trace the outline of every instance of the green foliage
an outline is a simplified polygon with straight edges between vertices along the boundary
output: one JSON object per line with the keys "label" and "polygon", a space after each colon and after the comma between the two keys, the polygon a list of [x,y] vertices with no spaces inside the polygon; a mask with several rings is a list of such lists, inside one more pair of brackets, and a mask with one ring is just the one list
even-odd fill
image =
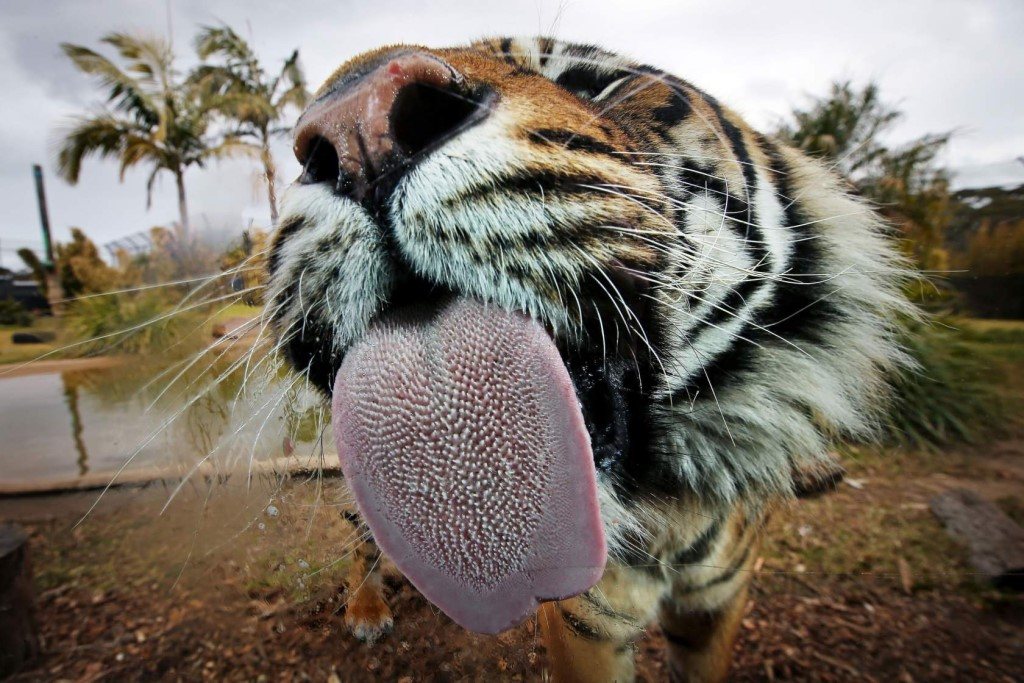
{"label": "green foliage", "polygon": [[894,400],[883,427],[885,441],[896,445],[918,449],[936,449],[958,442],[979,443],[1004,432],[1010,423],[1011,410],[1000,390],[999,365],[993,358],[999,349],[986,348],[971,332],[962,332],[954,327],[953,321],[938,321],[928,324],[917,324],[909,326],[903,340],[906,351],[918,362],[919,370],[902,374],[893,380]]}
{"label": "green foliage", "polygon": [[147,185],[147,207],[157,177],[164,171],[174,175],[178,189],[181,226],[187,234],[189,227],[183,174],[190,165],[202,166],[208,159],[225,157],[237,151],[237,142],[229,136],[218,144],[213,144],[207,133],[210,117],[210,109],[201,92],[189,82],[181,79],[174,67],[174,58],[170,45],[161,38],[146,38],[111,32],[100,40],[116,50],[125,65],[124,69],[100,54],[83,46],[64,43],[60,47],[80,71],[95,78],[106,91],[106,107],[98,114],[79,117],[61,140],[57,160],[59,174],[72,184],[78,183],[83,160],[92,155],[115,158],[119,161],[122,180],[128,168],[141,164],[151,167]]}
{"label": "green foliage", "polygon": [[244,143],[245,149],[262,163],[267,186],[272,220],[277,221],[277,210],[275,188],[276,169],[270,150],[272,136],[287,134],[291,129],[279,124],[289,108],[300,110],[305,107],[310,97],[296,50],[287,58],[276,75],[268,76],[249,44],[228,26],[214,27],[207,26],[201,29],[195,40],[196,53],[204,62],[189,75],[189,83],[196,87],[209,107],[225,117],[232,128],[230,135]]}
{"label": "green foliage", "polygon": [[71,228],[72,239],[70,243],[56,245],[56,268],[57,278],[65,297],[74,298],[84,294],[90,294],[108,291],[118,286],[118,273],[103,261],[95,244],[78,228]]}
{"label": "green foliage", "polygon": [[[184,240],[182,233],[160,228],[152,228],[150,250],[134,255],[120,253],[117,265],[110,266],[100,258],[98,249],[82,230],[72,228],[72,242],[57,245],[57,276],[69,300],[64,316],[66,334],[74,352],[88,355],[101,353],[166,354],[173,348],[185,354],[201,341],[202,334],[191,335],[188,345],[180,342],[200,326],[199,313],[215,305],[203,303],[224,294],[212,284],[195,284],[195,277],[216,271],[217,255],[195,240]],[[169,284],[177,281],[193,282],[189,284]]]}
{"label": "green foliage", "polygon": [[822,158],[853,182],[863,194],[875,202],[886,216],[902,230],[911,254],[923,269],[939,271],[948,269],[948,259],[943,246],[943,240],[954,214],[947,170],[937,165],[937,158],[950,139],[951,133],[929,134],[897,147],[889,147],[880,139],[902,116],[901,112],[882,101],[876,84],[870,83],[859,90],[848,81],[833,83],[829,95],[815,100],[807,110],[793,109],[793,123],[780,125],[778,136],[813,156]]}
{"label": "green foliage", "polygon": [[17,251],[18,255],[28,268],[32,271],[33,279],[36,281],[40,291],[44,298],[48,296],[48,281],[45,267],[35,253],[35,252],[28,248],[22,248]]}
{"label": "green foliage", "polygon": [[0,300],[0,325],[6,325],[23,327],[27,327],[32,325],[34,321],[32,314],[25,309],[23,305],[11,297],[7,297],[6,299]]}
{"label": "green foliage", "polygon": [[[164,290],[145,290],[143,291],[79,298],[68,305],[65,317],[65,333],[82,343],[73,348],[81,355],[91,355],[117,353],[140,354],[171,354],[176,351],[183,354],[192,351],[194,347],[181,343],[202,324],[197,311],[177,312],[172,302],[177,296]],[[199,342],[198,335],[190,335],[195,344]]]}
{"label": "green foliage", "polygon": [[230,277],[231,282],[237,281],[246,292],[241,300],[248,306],[259,306],[263,304],[263,289],[256,289],[262,282],[266,264],[266,252],[269,242],[269,236],[260,229],[244,231],[240,240],[231,244],[221,255],[219,264],[221,271],[226,274],[233,273]]}
{"label": "green foliage", "polygon": [[950,267],[955,270],[961,270],[972,276],[1006,276],[1024,273],[1024,185],[1011,189],[996,187],[962,190],[953,195],[957,203],[955,216],[947,241],[951,243]]}
{"label": "green foliage", "polygon": [[877,137],[901,117],[901,113],[880,101],[878,85],[870,83],[861,90],[855,89],[849,81],[832,83],[828,96],[815,99],[808,110],[793,109],[793,124],[784,123],[777,132],[778,136],[811,155],[829,160],[841,174],[853,178],[866,172],[889,153]]}
{"label": "green foliage", "polygon": [[293,51],[275,76],[268,76],[260,64],[258,58],[248,43],[227,26],[215,27],[206,26],[201,29],[195,40],[196,53],[202,60],[216,59],[215,63],[205,62],[194,70],[188,79],[201,87],[209,102],[222,113],[227,115],[240,126],[240,133],[264,137],[269,133],[274,134],[287,133],[290,128],[273,128],[288,107],[304,109],[310,97],[299,61],[298,50]]}

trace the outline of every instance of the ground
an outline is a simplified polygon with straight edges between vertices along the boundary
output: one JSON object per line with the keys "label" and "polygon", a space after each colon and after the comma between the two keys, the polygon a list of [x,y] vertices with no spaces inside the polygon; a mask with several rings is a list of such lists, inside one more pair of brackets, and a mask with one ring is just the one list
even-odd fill
{"label": "ground", "polygon": [[[77,527],[71,528],[95,499],[95,493],[0,500],[0,518],[16,518],[31,532],[44,656],[11,681],[312,681],[331,683],[358,681],[545,681],[546,654],[533,622],[496,638],[467,634],[430,606],[400,577],[391,577],[389,587],[396,618],[394,632],[371,647],[356,641],[343,627],[345,552],[354,540],[353,529],[337,512],[345,504],[337,481],[314,480],[269,486],[217,485],[211,498],[203,487],[186,490],[161,514],[170,490],[161,487],[113,492]],[[1024,440],[1006,440],[978,449],[916,454],[853,450],[843,455],[850,470],[846,484],[819,499],[798,501],[773,516],[735,655],[734,681],[1024,682],[1024,602],[1019,595],[998,593],[970,571],[963,546],[948,538],[926,507],[931,495],[954,486],[969,485],[1017,516],[1024,507]],[[666,681],[662,638],[654,628],[638,646],[641,682]]]}
{"label": "ground", "polygon": [[[197,482],[176,492],[173,486],[112,490],[85,516],[97,499],[96,491],[58,496],[0,497],[0,521],[14,519],[29,531],[43,655],[10,681],[118,682],[181,681],[358,683],[362,682],[546,681],[546,653],[534,622],[495,638],[468,634],[427,603],[401,577],[391,576],[388,587],[395,616],[395,631],[372,646],[357,642],[343,627],[347,554],[360,538],[340,512],[351,506],[338,479]],[[932,495],[961,485],[976,490],[1024,525],[1024,439],[1019,425],[982,445],[923,451],[847,448],[839,455],[848,469],[846,481],[821,498],[796,501],[775,513],[770,520],[734,658],[733,682],[1024,682],[1024,596],[994,590],[968,566],[966,548],[946,534],[927,507]],[[1024,393],[1024,345],[1019,324],[975,326],[979,354],[996,348],[1007,387],[1019,400]],[[653,627],[637,646],[640,682],[666,681],[662,636]]]}

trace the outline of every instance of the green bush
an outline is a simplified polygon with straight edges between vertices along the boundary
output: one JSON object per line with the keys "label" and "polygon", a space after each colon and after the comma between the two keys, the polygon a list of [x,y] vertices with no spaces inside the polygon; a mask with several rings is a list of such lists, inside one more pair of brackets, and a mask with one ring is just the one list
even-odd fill
{"label": "green bush", "polygon": [[7,325],[23,327],[31,326],[34,321],[32,314],[25,309],[23,305],[11,297],[0,301],[0,325]]}
{"label": "green bush", "polygon": [[894,401],[883,428],[885,440],[891,444],[912,448],[935,449],[959,442],[977,443],[1004,433],[1011,421],[1011,411],[1003,389],[998,346],[989,347],[972,333],[960,331],[954,321],[938,320],[930,323],[909,325],[903,340],[906,350],[919,364],[919,370],[904,373],[893,379]]}
{"label": "green bush", "polygon": [[[197,330],[202,320],[197,310],[178,312],[167,294],[149,291],[132,293],[121,293],[80,298],[69,304],[65,316],[65,330],[78,342],[74,347],[81,356],[105,353],[153,354],[166,354],[191,351],[195,345],[201,342],[201,336]],[[182,344],[187,338],[194,340],[195,344]]]}

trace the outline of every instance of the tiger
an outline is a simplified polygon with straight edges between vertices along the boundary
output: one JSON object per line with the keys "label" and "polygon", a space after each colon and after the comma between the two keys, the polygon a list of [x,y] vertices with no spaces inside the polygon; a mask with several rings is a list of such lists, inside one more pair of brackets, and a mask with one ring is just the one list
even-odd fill
{"label": "tiger", "polygon": [[[767,515],[793,495],[796,475],[831,471],[830,451],[837,439],[870,438],[887,403],[888,376],[913,364],[899,344],[900,321],[916,313],[901,291],[911,273],[888,226],[850,184],[817,160],[753,128],[715,98],[674,75],[595,46],[542,38],[493,38],[443,50],[410,45],[384,46],[343,63],[316,93],[292,132],[301,173],[286,191],[267,259],[267,316],[288,363],[331,402],[331,421],[342,469],[377,546],[424,596],[463,627],[492,634],[537,616],[555,682],[633,681],[636,643],[654,622],[664,633],[672,682],[721,682],[727,675]],[[391,613],[371,586],[361,601],[390,625]],[[356,562],[355,582],[377,560]]]}

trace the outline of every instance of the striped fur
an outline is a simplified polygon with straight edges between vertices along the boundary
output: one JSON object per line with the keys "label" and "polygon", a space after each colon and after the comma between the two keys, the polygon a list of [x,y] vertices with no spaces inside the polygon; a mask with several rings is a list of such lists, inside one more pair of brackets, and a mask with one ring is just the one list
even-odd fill
{"label": "striped fur", "polygon": [[[586,595],[541,608],[557,680],[632,680],[632,642],[658,617],[671,644],[676,681],[716,681],[724,677],[764,515],[772,502],[790,495],[794,472],[824,467],[829,444],[838,436],[868,436],[884,399],[884,373],[907,362],[894,340],[895,319],[911,312],[898,290],[906,273],[875,214],[821,165],[749,128],[737,115],[682,79],[595,48],[540,39],[497,39],[458,49],[427,50],[463,73],[469,85],[493,93],[487,117],[415,162],[382,206],[366,207],[313,183],[288,189],[271,259],[270,310],[293,365],[328,393],[341,358],[412,272],[416,278],[532,315],[549,328],[575,380],[577,385],[594,445],[602,510],[612,560],[604,579]],[[326,97],[372,67],[387,50],[358,57],[330,77],[317,97]],[[395,266],[396,249],[407,272]]]}

